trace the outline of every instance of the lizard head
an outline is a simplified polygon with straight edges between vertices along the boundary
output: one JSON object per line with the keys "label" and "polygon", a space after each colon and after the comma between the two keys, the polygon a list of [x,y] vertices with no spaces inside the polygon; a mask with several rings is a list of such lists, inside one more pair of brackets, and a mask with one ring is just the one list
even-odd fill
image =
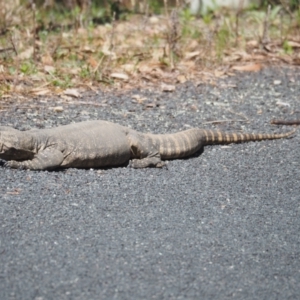
{"label": "lizard head", "polygon": [[5,126],[0,126],[0,159],[9,160],[18,160],[18,161],[32,158],[34,155],[32,144],[32,138],[26,132],[22,132],[13,128]]}

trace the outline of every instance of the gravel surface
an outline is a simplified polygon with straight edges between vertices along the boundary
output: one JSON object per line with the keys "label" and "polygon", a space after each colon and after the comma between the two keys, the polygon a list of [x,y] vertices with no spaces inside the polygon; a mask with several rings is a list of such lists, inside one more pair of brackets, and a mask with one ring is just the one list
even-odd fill
{"label": "gravel surface", "polygon": [[[0,222],[0,299],[258,299],[300,299],[300,217],[300,132],[294,138],[223,146],[207,146],[202,154],[188,159],[169,161],[164,169],[132,169],[124,167],[101,170],[83,170],[71,169],[49,172],[36,172],[1,168],[0,191],[1,195]],[[80,99],[36,98],[31,101],[7,100],[0,113],[0,124],[12,126],[20,129],[43,128],[84,120],[103,119],[117,122],[145,132],[173,132],[191,127],[215,128],[251,132],[287,132],[291,127],[270,125],[271,118],[300,118],[300,69],[272,68],[256,73],[226,78],[212,85],[187,83],[177,87],[174,93],[163,93],[156,90],[115,93],[86,93]]]}

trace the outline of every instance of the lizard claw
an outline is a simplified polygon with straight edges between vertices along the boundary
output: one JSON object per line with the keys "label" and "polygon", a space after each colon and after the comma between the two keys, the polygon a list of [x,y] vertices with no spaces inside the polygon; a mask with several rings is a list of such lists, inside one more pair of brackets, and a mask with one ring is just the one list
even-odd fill
{"label": "lizard claw", "polygon": [[161,161],[159,162],[154,166],[157,168],[162,168],[167,165],[163,162]]}
{"label": "lizard claw", "polygon": [[7,160],[4,164],[4,167],[8,168],[17,169],[23,169],[25,168],[21,165],[20,164],[19,162],[12,160],[8,161]]}

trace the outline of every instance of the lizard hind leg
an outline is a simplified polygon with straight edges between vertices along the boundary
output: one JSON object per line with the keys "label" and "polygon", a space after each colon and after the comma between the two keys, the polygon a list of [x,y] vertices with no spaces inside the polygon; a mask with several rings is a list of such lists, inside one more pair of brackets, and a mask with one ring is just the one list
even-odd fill
{"label": "lizard hind leg", "polygon": [[142,135],[135,133],[131,133],[127,135],[130,144],[131,154],[132,159],[130,163],[130,167],[135,168],[158,167],[162,167],[164,164],[161,159],[160,153],[156,148],[152,142],[152,140]]}
{"label": "lizard hind leg", "polygon": [[21,161],[17,161],[11,160],[6,162],[5,165],[6,166],[10,168],[14,168],[37,170],[49,170],[54,169],[60,166],[64,158],[62,153],[60,151],[53,149],[45,149],[36,154],[34,158],[30,160]]}

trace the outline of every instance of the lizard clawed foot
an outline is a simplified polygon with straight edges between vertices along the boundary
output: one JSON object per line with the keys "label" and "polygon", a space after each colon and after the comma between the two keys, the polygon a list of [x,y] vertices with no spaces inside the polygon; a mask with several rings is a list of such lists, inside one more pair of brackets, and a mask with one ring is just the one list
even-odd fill
{"label": "lizard clawed foot", "polygon": [[158,162],[155,166],[156,168],[160,168],[167,167],[166,163],[165,163],[162,161]]}
{"label": "lizard clawed foot", "polygon": [[21,169],[21,170],[25,169],[19,162],[12,160],[4,162],[4,167],[8,168],[17,169]]}
{"label": "lizard clawed foot", "polygon": [[161,168],[165,166],[165,163],[157,159],[149,158],[146,158],[142,159],[132,159],[129,163],[129,167],[134,168],[141,168],[152,167]]}

